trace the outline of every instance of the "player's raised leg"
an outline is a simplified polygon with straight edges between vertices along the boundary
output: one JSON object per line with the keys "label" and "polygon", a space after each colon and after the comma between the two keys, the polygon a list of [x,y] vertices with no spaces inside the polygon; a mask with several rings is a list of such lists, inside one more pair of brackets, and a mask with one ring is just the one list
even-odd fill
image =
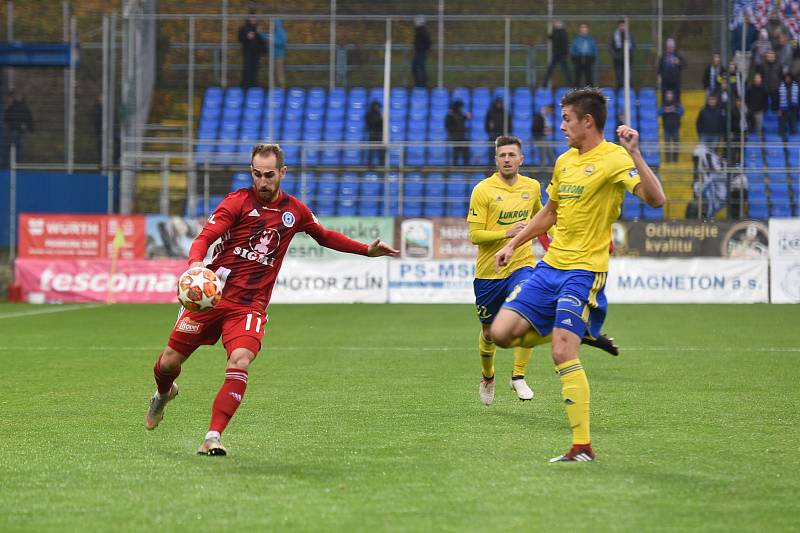
{"label": "player's raised leg", "polygon": [[179,389],[175,381],[180,374],[181,366],[188,356],[182,354],[168,345],[158,358],[154,366],[153,371],[157,389],[151,398],[148,410],[145,419],[145,428],[149,430],[155,429],[163,419],[166,404],[178,395]]}

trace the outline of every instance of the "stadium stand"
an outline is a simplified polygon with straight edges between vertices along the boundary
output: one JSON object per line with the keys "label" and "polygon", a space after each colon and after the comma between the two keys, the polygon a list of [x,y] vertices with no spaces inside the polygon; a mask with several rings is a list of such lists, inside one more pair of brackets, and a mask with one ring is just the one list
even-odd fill
{"label": "stadium stand", "polygon": [[[471,189],[478,177],[483,180],[492,163],[483,119],[493,99],[500,96],[509,106],[513,134],[521,138],[527,147],[531,140],[530,124],[533,113],[547,105],[553,106],[552,123],[558,125],[557,104],[568,90],[518,87],[506,93],[502,87],[448,88],[391,88],[388,115],[391,146],[387,154],[389,166],[420,170],[447,169],[451,160],[444,123],[447,112],[453,101],[461,100],[472,116],[467,129],[471,140],[470,163],[481,168],[481,173],[470,175],[460,172],[430,172],[427,176],[417,171],[406,172],[402,188],[395,182],[384,181],[376,172],[353,173],[366,162],[365,149],[358,144],[365,142],[365,114],[372,101],[383,103],[383,89],[359,87],[328,89],[320,87],[273,88],[269,93],[260,87],[251,89],[209,87],[204,94],[198,123],[196,157],[201,161],[226,165],[247,164],[251,145],[260,141],[274,140],[282,143],[289,166],[319,169],[318,188],[302,190],[320,214],[355,215],[396,214],[401,211],[405,216],[464,216]],[[655,168],[660,164],[656,90],[643,87],[631,97],[631,123],[641,131],[644,157]],[[774,183],[765,197],[775,202],[775,212],[797,209],[785,179],[770,178],[768,183]],[[639,200],[628,195],[623,206],[623,219],[661,219],[663,210],[646,208]],[[624,94],[606,87],[609,103],[609,116],[604,132],[607,138],[613,139],[618,117],[624,110]],[[772,148],[763,160],[766,167],[786,169],[786,159],[783,149]],[[753,171],[761,154],[753,148],[746,153],[746,168]],[[568,148],[557,130],[550,139],[558,153]],[[537,167],[543,163],[535,150],[527,150],[527,164]],[[234,184],[250,184],[237,173],[232,179]],[[791,154],[797,161],[800,157],[795,149]],[[397,197],[400,190],[404,193],[402,202]],[[306,179],[315,175],[306,171]],[[296,183],[292,191],[300,193]]]}

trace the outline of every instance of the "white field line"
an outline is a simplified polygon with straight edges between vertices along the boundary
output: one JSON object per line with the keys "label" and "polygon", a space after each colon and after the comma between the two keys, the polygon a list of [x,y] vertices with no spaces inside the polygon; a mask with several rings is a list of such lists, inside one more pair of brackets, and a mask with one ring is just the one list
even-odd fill
{"label": "white field line", "polygon": [[52,307],[41,309],[4,314],[0,314],[0,319],[14,318],[40,315],[63,312],[88,309],[100,307],[107,304],[84,304],[82,305],[64,306]]}
{"label": "white field line", "polygon": [[[345,346],[296,346],[264,345],[262,352],[298,351],[363,352],[387,351],[392,352],[470,352],[474,346],[453,347],[417,347],[405,346],[385,348]],[[622,357],[628,352],[704,352],[747,353],[800,353],[800,347],[756,347],[752,348],[730,347],[716,347],[712,349],[706,346],[676,346],[672,347],[660,346],[621,346],[621,353]],[[52,351],[56,349],[63,351],[105,352],[136,351],[145,351],[149,352],[161,350],[164,346],[69,346],[54,345],[50,346],[0,346],[0,352],[17,351]]]}

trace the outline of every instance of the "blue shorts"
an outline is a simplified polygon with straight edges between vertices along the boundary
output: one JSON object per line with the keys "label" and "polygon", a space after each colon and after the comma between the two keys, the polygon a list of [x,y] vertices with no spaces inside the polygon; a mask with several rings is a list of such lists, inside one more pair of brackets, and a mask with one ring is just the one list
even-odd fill
{"label": "blue shorts", "polygon": [[490,324],[507,298],[517,286],[525,283],[534,271],[533,267],[527,266],[514,271],[508,278],[494,279],[480,279],[476,278],[473,283],[478,317],[481,323]]}
{"label": "blue shorts", "polygon": [[547,336],[556,327],[568,330],[581,337],[588,336],[595,338],[599,336],[607,312],[607,302],[604,292],[607,273],[597,273],[584,270],[559,270],[540,260],[529,279],[516,294],[512,294],[503,307],[513,310],[527,320],[540,335]]}

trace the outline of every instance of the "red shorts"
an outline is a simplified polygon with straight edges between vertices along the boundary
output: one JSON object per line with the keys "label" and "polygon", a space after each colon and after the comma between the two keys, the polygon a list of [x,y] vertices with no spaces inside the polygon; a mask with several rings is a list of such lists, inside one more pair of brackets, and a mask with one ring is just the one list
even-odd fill
{"label": "red shorts", "polygon": [[224,299],[214,308],[204,312],[191,312],[182,308],[168,341],[168,346],[187,357],[201,345],[215,345],[221,336],[229,358],[233,350],[241,347],[249,350],[256,354],[260,351],[263,336],[268,318],[263,308],[255,309],[249,306],[234,303]]}

